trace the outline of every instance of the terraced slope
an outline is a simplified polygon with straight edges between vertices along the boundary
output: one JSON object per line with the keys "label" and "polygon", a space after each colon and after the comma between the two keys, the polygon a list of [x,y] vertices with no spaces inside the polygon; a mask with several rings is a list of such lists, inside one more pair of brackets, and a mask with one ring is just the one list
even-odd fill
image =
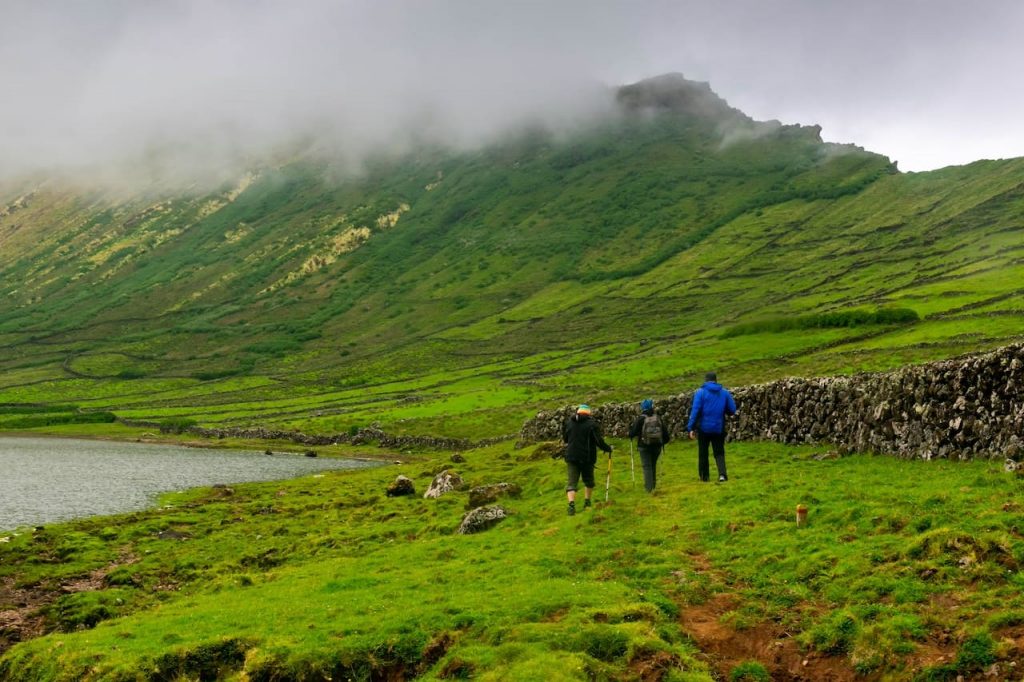
{"label": "terraced slope", "polygon": [[[142,420],[195,419],[207,424],[263,424],[334,433],[379,420],[388,431],[477,437],[511,432],[539,406],[680,392],[712,366],[732,385],[778,377],[879,369],[989,348],[1022,336],[1024,160],[986,161],[929,173],[903,174],[884,156],[821,142],[817,128],[754,122],[701,85],[669,75],[619,90],[619,114],[572,136],[529,131],[472,154],[425,149],[410,157],[377,159],[358,177],[341,178],[326,164],[304,159],[256,169],[213,192],[151,189],[133,194],[79,190],[33,180],[0,191],[0,403],[69,404]],[[848,312],[910,308],[918,321],[879,325]],[[0,415],[0,429],[28,425],[20,408]]]}

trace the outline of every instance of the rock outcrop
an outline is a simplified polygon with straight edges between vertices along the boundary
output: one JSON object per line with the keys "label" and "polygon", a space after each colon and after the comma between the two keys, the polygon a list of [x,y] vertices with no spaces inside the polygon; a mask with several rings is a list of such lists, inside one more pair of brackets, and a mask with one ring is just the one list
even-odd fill
{"label": "rock outcrop", "polygon": [[412,480],[403,475],[399,475],[387,488],[386,493],[388,497],[406,496],[415,495],[415,488]]}
{"label": "rock outcrop", "polygon": [[470,508],[480,507],[494,503],[501,496],[518,497],[521,495],[521,487],[516,484],[505,482],[500,483],[476,487],[470,490],[467,507]]}
{"label": "rock outcrop", "polygon": [[[728,431],[731,439],[762,439],[788,443],[834,443],[841,452],[876,452],[906,458],[934,459],[1010,458],[1015,460],[1024,456],[1024,344],[1014,344],[988,353],[903,368],[891,372],[808,379],[789,378],[765,384],[733,389],[740,415],[729,420]],[[557,410],[541,412],[523,425],[519,442],[528,443],[559,438],[562,422],[573,412],[571,405]],[[606,435],[625,437],[632,419],[639,413],[636,403],[600,405],[594,412]],[[656,400],[658,411],[667,417],[674,439],[684,435],[693,392]]]}
{"label": "rock outcrop", "polygon": [[435,476],[427,490],[424,494],[424,498],[431,499],[436,499],[448,492],[462,488],[464,484],[462,478],[458,473],[448,470],[444,470]]}
{"label": "rock outcrop", "polygon": [[499,505],[475,508],[466,514],[457,531],[460,534],[471,534],[483,531],[488,529],[507,517],[509,513],[505,508]]}
{"label": "rock outcrop", "polygon": [[565,445],[559,440],[557,441],[545,441],[536,446],[530,454],[520,458],[521,461],[537,461],[549,459],[559,459],[564,457],[565,451]]}

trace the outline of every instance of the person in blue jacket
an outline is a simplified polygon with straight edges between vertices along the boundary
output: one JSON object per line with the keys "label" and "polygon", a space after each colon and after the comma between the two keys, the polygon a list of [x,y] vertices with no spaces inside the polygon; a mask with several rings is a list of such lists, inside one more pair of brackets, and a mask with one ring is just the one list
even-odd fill
{"label": "person in blue jacket", "polygon": [[687,428],[690,439],[698,438],[698,472],[700,481],[709,481],[709,445],[713,451],[720,482],[728,481],[725,459],[725,416],[737,414],[737,408],[732,396],[717,380],[716,372],[708,372],[705,376],[705,383],[695,392]]}

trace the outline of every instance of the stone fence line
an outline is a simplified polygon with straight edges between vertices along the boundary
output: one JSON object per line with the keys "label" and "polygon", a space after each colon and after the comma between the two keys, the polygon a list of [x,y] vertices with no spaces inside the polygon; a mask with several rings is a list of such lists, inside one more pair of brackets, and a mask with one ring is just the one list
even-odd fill
{"label": "stone fence line", "polygon": [[[806,379],[788,378],[768,383],[731,389],[740,411],[737,416],[728,420],[727,428],[730,439],[775,441],[785,443],[832,443],[843,452],[875,452],[905,458],[935,459],[1018,458],[1024,455],[1024,344],[1015,344],[982,354],[905,367],[889,372]],[[523,443],[559,439],[563,422],[573,411],[573,405],[542,412],[523,424],[519,439]],[[593,411],[605,434],[625,438],[631,421],[640,413],[637,403],[602,404]],[[655,399],[657,411],[666,417],[674,438],[684,437],[693,392]]]}
{"label": "stone fence line", "polygon": [[[378,447],[401,450],[406,449],[467,450],[513,439],[514,435],[506,435],[474,441],[469,439],[413,435],[398,435],[390,434],[375,426],[361,428],[353,434],[307,434],[293,430],[278,430],[261,427],[237,427],[209,428],[193,425],[184,428],[181,432],[200,437],[215,439],[232,438],[267,441],[286,441],[308,446],[323,446],[341,444],[357,445],[375,443]],[[159,429],[162,425],[158,422],[122,419],[123,424]]]}

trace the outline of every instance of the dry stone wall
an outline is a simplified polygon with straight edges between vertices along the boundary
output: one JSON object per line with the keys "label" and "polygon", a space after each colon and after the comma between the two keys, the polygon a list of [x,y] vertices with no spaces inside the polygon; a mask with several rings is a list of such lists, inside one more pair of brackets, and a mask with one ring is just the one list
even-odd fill
{"label": "dry stone wall", "polygon": [[[232,438],[271,441],[276,440],[287,441],[310,446],[323,446],[341,444],[361,445],[375,442],[380,448],[398,449],[421,448],[443,450],[465,450],[494,444],[512,439],[514,435],[506,435],[474,441],[469,439],[411,435],[393,435],[385,432],[376,426],[361,428],[354,434],[306,434],[292,430],[279,430],[260,427],[242,427],[208,428],[197,426],[185,427],[182,432],[201,437],[215,439]],[[123,419],[118,419],[121,423],[131,426],[139,426],[157,429],[161,428],[160,422]]]}
{"label": "dry stone wall", "polygon": [[[786,443],[833,443],[843,451],[877,452],[901,457],[926,459],[1021,458],[1024,454],[1024,344],[1016,344],[983,354],[903,368],[887,373],[808,379],[787,379],[732,390],[740,412],[727,424],[730,439],[763,439]],[[520,442],[560,439],[561,424],[574,410],[567,406],[557,410],[540,413],[525,423],[520,434]],[[625,438],[631,421],[639,414],[636,403],[602,405],[593,411],[606,434]],[[674,438],[683,437],[693,392],[656,399],[657,410],[667,418]]]}

